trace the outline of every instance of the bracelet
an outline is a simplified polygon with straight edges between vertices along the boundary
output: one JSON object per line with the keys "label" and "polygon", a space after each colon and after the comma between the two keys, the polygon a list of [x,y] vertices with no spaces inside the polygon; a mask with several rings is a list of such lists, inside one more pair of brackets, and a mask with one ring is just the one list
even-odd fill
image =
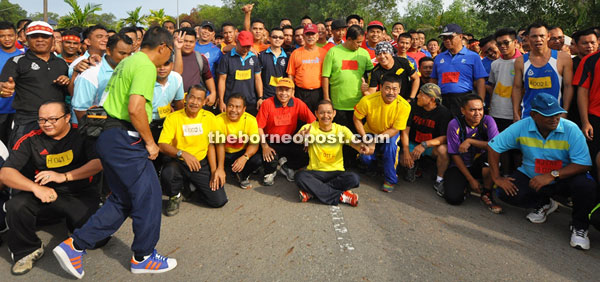
{"label": "bracelet", "polygon": [[65,179],[66,181],[64,182],[69,182],[70,181],[68,175],[68,173],[64,173],[65,177]]}
{"label": "bracelet", "polygon": [[243,157],[247,160],[249,160],[249,156],[246,154],[244,154]]}

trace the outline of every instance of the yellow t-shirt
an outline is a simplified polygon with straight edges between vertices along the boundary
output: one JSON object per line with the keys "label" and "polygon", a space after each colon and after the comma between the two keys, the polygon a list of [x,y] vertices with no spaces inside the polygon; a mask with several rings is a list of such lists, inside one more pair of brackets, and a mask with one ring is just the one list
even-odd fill
{"label": "yellow t-shirt", "polygon": [[410,104],[404,99],[398,95],[396,99],[389,104],[386,104],[381,96],[381,92],[377,92],[364,97],[363,97],[355,107],[354,115],[359,119],[367,118],[364,127],[366,133],[379,134],[392,127],[398,130],[404,130],[411,110]]}
{"label": "yellow t-shirt", "polygon": [[[216,117],[211,113],[204,110],[200,110],[195,118],[190,118],[186,113],[184,108],[168,115],[164,121],[163,128],[158,143],[162,143],[169,144],[194,156],[199,160],[203,160],[206,156],[210,142],[216,140],[215,135],[224,131],[224,124],[218,121]],[[210,135],[214,140],[210,141]]]}
{"label": "yellow t-shirt", "polygon": [[256,118],[245,111],[237,122],[231,122],[228,118],[226,112],[224,112],[216,116],[219,123],[222,123],[225,127],[226,140],[225,149],[226,153],[235,153],[240,151],[246,149],[248,143],[253,144],[260,144],[260,137]]}
{"label": "yellow t-shirt", "polygon": [[313,123],[304,125],[300,130],[304,130],[309,126],[311,127],[309,133],[313,142],[309,143],[308,154],[309,152],[309,164],[307,168],[309,170],[322,171],[344,171],[343,157],[342,148],[344,144],[350,144],[354,136],[352,132],[347,127],[334,123],[331,130],[327,132],[320,130],[318,121],[314,121]]}

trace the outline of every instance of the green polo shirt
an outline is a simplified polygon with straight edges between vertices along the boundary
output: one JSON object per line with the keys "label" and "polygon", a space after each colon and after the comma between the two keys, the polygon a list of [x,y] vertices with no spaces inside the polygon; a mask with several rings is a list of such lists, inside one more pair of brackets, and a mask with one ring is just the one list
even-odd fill
{"label": "green polo shirt", "polygon": [[146,100],[145,109],[148,117],[148,121],[152,122],[152,103],[157,73],[156,67],[146,54],[140,51],[120,62],[115,69],[106,87],[107,95],[103,106],[109,116],[131,122],[128,109],[129,99],[130,95],[142,95]]}

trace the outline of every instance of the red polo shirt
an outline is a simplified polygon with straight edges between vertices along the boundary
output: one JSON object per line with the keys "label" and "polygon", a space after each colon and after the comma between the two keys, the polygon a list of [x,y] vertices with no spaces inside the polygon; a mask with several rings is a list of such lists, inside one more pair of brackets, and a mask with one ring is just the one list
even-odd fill
{"label": "red polo shirt", "polygon": [[301,120],[307,123],[313,123],[316,119],[314,115],[309,109],[304,102],[297,98],[292,97],[289,101],[287,106],[283,106],[275,96],[265,100],[261,106],[257,118],[258,127],[263,129],[265,134],[274,135],[294,134],[297,127],[297,121]]}

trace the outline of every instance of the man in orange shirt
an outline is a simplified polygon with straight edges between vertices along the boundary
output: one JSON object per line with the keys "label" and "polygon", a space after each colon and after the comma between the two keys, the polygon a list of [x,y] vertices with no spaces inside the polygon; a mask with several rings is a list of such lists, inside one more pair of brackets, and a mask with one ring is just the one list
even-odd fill
{"label": "man in orange shirt", "polygon": [[303,34],[305,45],[293,51],[289,59],[287,71],[288,75],[294,82],[296,86],[295,92],[295,96],[303,101],[313,113],[316,110],[318,102],[323,98],[321,79],[322,67],[323,61],[327,51],[317,46],[316,44],[318,37],[318,27],[313,24],[308,24],[304,27]]}

